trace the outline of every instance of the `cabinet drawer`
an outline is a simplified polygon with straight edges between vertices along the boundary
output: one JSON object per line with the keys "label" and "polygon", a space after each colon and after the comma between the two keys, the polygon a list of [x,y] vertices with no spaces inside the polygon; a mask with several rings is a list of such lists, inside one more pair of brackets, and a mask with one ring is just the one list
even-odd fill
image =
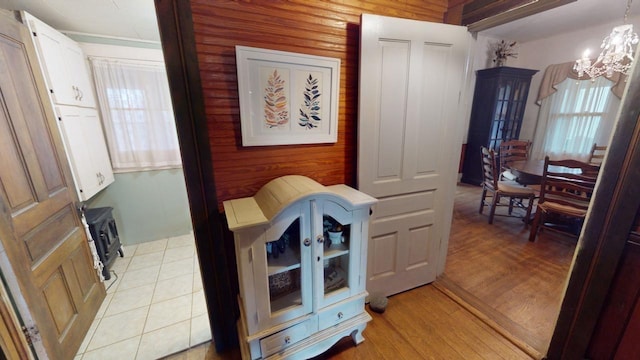
{"label": "cabinet drawer", "polygon": [[323,330],[325,329],[357,315],[364,311],[364,297],[361,298],[340,303],[323,310],[319,311],[319,330]]}
{"label": "cabinet drawer", "polygon": [[297,342],[306,338],[317,331],[317,322],[315,318],[313,318],[306,321],[264,338],[260,340],[260,347],[263,358],[269,356],[297,343]]}

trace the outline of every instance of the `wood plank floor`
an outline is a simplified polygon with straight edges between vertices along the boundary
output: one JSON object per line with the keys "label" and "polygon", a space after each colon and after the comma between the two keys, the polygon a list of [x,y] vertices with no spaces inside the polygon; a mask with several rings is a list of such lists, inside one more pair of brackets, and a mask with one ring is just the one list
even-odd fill
{"label": "wood plank floor", "polygon": [[[528,355],[482,321],[450,298],[433,285],[428,285],[390,297],[386,312],[382,314],[369,311],[373,318],[364,331],[365,341],[356,347],[350,338],[345,338],[315,360],[332,359],[388,359],[392,360],[405,359],[409,360],[420,359],[511,359],[532,359]],[[229,360],[241,359],[237,350],[228,354],[216,354],[211,344],[205,344],[201,346],[167,358],[173,360]]]}
{"label": "wood plank floor", "polygon": [[[487,216],[478,214],[480,188],[461,184],[457,192],[445,275],[431,285],[424,286],[390,297],[387,312],[380,314],[369,311],[373,318],[364,332],[365,342],[355,347],[349,337],[343,339],[327,352],[315,359],[532,359],[544,353],[555,322],[566,277],[574,251],[575,241],[547,232],[541,234],[535,243],[528,242],[528,231],[520,220],[506,217],[496,217],[493,225],[487,225]],[[171,360],[240,360],[239,350],[217,355],[211,342],[167,358]]]}
{"label": "wood plank floor", "polygon": [[[549,231],[540,233],[534,243],[528,241],[529,230],[519,218],[496,216],[492,225],[488,225],[488,208],[482,215],[478,213],[481,187],[460,184],[456,195],[448,255],[443,282],[465,301],[473,305],[517,337],[541,353],[545,353],[554,327],[576,244],[575,239]],[[506,208],[499,208],[497,213],[506,214]]]}

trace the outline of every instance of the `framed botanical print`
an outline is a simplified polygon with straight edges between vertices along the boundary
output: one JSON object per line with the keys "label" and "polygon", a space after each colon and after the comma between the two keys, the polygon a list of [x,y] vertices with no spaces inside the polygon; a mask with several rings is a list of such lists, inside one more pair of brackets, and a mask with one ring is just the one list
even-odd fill
{"label": "framed botanical print", "polygon": [[321,143],[331,143],[337,140],[340,59],[241,46],[236,46],[236,59],[242,135],[242,146],[249,146]]}

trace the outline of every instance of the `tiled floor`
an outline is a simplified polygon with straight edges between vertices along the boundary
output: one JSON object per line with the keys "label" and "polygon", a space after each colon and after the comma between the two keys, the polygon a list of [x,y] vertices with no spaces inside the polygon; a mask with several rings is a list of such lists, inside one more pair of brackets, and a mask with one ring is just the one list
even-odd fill
{"label": "tiled floor", "polygon": [[195,250],[193,235],[185,235],[131,246],[124,246],[124,258],[118,257],[112,267],[112,278],[104,283],[108,289],[106,297],[77,355],[74,360],[113,359],[149,360],[159,358],[210,340],[211,336],[198,262]]}

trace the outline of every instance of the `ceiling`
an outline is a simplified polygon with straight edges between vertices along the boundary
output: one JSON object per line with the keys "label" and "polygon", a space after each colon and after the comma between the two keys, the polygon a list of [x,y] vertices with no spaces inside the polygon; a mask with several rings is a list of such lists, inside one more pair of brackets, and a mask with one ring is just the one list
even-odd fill
{"label": "ceiling", "polygon": [[[25,10],[60,31],[68,31],[122,38],[160,42],[153,0],[0,0],[0,7],[13,10]],[[622,23],[627,0],[578,0],[572,3],[481,32],[481,34],[493,37],[524,42],[546,37],[564,32],[568,32],[595,25],[613,22],[618,20]],[[630,16],[640,15],[640,1],[637,0],[631,9]]]}
{"label": "ceiling", "polygon": [[[544,38],[555,35],[574,31],[585,28],[617,21],[623,23],[627,0],[577,0],[577,1],[531,16],[524,18],[480,32],[480,34],[496,38],[517,41],[521,43]],[[640,1],[636,1],[630,8],[629,17],[635,17],[640,15]]]}
{"label": "ceiling", "polygon": [[0,8],[15,10],[25,10],[49,25],[60,31],[67,31],[147,41],[160,41],[154,5],[154,0],[0,0]]}

